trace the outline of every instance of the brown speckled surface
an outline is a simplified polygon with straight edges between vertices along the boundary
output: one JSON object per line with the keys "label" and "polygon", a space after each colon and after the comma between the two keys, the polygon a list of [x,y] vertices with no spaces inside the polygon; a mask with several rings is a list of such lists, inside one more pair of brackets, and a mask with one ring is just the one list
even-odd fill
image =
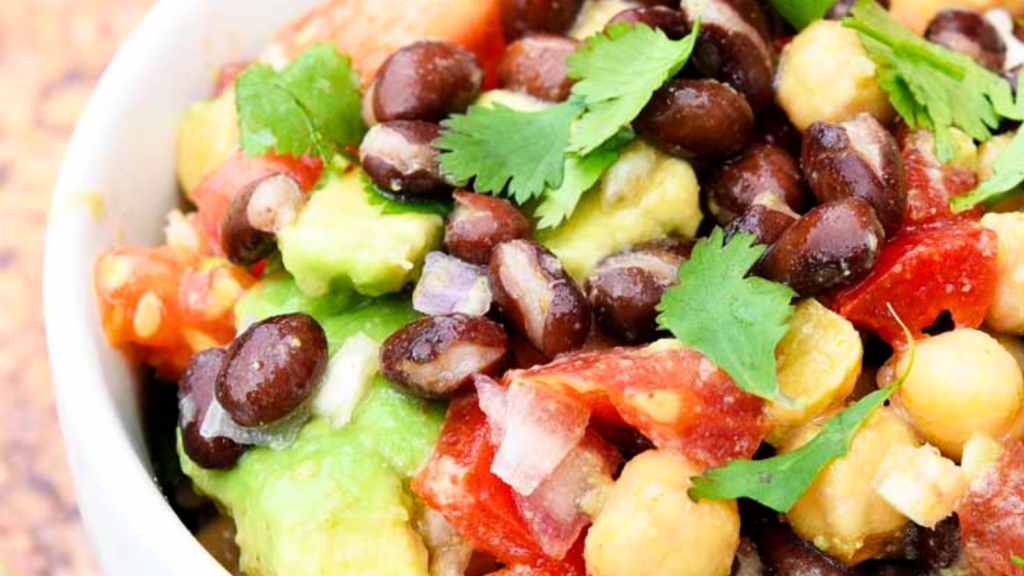
{"label": "brown speckled surface", "polygon": [[81,527],[59,435],[46,361],[41,307],[41,257],[49,196],[68,136],[93,85],[117,46],[154,1],[150,0],[0,0],[0,227],[0,390],[0,576],[98,576]]}

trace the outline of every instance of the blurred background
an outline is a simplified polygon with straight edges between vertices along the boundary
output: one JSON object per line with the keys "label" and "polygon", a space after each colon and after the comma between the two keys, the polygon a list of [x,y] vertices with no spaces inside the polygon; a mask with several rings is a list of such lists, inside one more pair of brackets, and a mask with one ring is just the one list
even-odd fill
{"label": "blurred background", "polygon": [[155,0],[0,0],[0,303],[0,476],[0,576],[99,576],[80,523],[60,437],[46,360],[41,301],[43,241],[50,195],[68,138],[93,86],[116,49]]}

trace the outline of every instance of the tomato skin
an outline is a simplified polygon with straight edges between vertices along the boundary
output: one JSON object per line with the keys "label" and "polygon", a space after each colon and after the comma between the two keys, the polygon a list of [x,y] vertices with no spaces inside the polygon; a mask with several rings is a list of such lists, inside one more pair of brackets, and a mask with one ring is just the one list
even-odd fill
{"label": "tomato skin", "polygon": [[737,387],[730,378],[702,355],[686,347],[656,345],[640,349],[622,348],[569,355],[544,366],[508,372],[503,379],[506,386],[514,383],[563,389],[590,405],[593,419],[605,427],[626,424],[635,428],[660,448],[681,456],[701,466],[718,466],[736,458],[751,458],[769,430],[763,401]]}
{"label": "tomato skin", "polygon": [[514,565],[490,574],[487,576],[587,576],[583,553],[585,537],[584,533],[577,541],[564,560],[545,562],[535,565]]}
{"label": "tomato skin", "polygon": [[191,198],[198,208],[198,216],[201,225],[210,238],[214,239],[213,246],[215,250],[221,251],[220,228],[221,221],[235,194],[243,190],[247,184],[276,173],[286,173],[295,179],[303,191],[308,192],[315,185],[323,171],[323,162],[319,159],[304,158],[299,159],[289,156],[280,156],[272,153],[267,155],[251,158],[246,156],[244,152],[238,151],[231,156],[218,168],[203,178],[200,184],[192,193]]}
{"label": "tomato skin", "polygon": [[96,265],[95,284],[103,328],[111,344],[121,347],[134,356],[137,361],[154,367],[162,377],[176,382],[195,353],[204,349],[228,344],[235,334],[233,308],[236,300],[254,281],[244,270],[224,262],[207,265],[196,255],[177,252],[166,246],[152,248],[144,247],[125,247],[110,251],[99,258]]}
{"label": "tomato skin", "polygon": [[1008,445],[999,460],[973,481],[958,510],[961,528],[962,547],[969,562],[985,576],[1024,576],[1024,568],[1012,563],[1011,556],[1024,554],[1024,445],[1020,441]]}
{"label": "tomato skin", "polygon": [[934,154],[934,137],[927,130],[911,130],[904,128],[898,135],[902,144],[902,155],[907,193],[907,205],[904,217],[904,227],[911,227],[941,220],[956,218],[970,220],[980,220],[981,210],[977,208],[957,215],[953,214],[949,204],[951,198],[965,193],[973,189],[978,183],[977,177],[972,171],[948,164],[943,166]]}
{"label": "tomato skin", "polygon": [[456,398],[451,402],[439,440],[431,458],[413,481],[412,488],[429,505],[440,512],[474,548],[487,552],[509,565],[534,565],[543,560],[544,556],[517,508],[511,488],[490,471],[496,449],[490,438],[491,431],[486,415],[480,410],[476,394]]}
{"label": "tomato skin", "polygon": [[957,328],[977,328],[982,324],[988,309],[994,300],[998,270],[998,237],[994,232],[971,222],[951,220],[906,230],[885,246],[873,271],[861,282],[837,293],[832,303],[832,309],[859,327],[871,330],[892,345],[905,343],[905,334],[887,307],[890,303],[916,339],[946,310],[950,313]]}

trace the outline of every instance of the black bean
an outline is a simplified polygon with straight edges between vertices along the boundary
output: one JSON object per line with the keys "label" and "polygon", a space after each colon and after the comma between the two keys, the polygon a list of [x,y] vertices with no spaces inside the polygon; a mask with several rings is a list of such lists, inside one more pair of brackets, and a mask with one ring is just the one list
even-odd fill
{"label": "black bean", "polygon": [[959,8],[949,8],[938,13],[930,22],[924,36],[930,41],[969,56],[979,64],[996,73],[1001,73],[1005,62],[1007,47],[998,30],[978,12]]}
{"label": "black bean", "polygon": [[848,198],[822,205],[810,211],[783,233],[762,259],[758,269],[767,278],[787,285],[803,296],[813,296],[826,291],[851,285],[866,276],[876,263],[885,238],[883,229],[870,205],[860,198]]}
{"label": "black bean", "polygon": [[480,92],[483,76],[483,71],[475,56],[466,49],[449,43],[433,41],[421,41],[407,46],[392,54],[382,65],[364,96],[364,118],[369,125],[396,120],[416,120],[439,122],[451,114],[465,111]]}
{"label": "black bean", "polygon": [[689,159],[700,160],[726,159],[742,151],[751,139],[754,125],[753,112],[743,97],[728,85],[712,80],[674,80],[657,91],[633,123],[640,136],[666,153]]}
{"label": "black bean", "polygon": [[276,247],[276,231],[292,220],[298,213],[304,200],[299,184],[295,179],[283,173],[277,173],[251,183],[233,197],[222,217],[220,230],[222,247],[229,260],[240,265],[251,265],[271,255]]}
{"label": "black bean", "polygon": [[587,300],[580,289],[565,271],[558,259],[548,250],[535,242],[527,240],[514,240],[498,245],[492,252],[490,266],[492,285],[499,311],[515,329],[527,337],[531,344],[548,357],[578,349],[583,346],[591,329],[591,311]]}
{"label": "black bean", "polygon": [[669,39],[678,40],[689,34],[690,27],[682,13],[676,10],[661,6],[645,6],[627,9],[617,14],[609,21],[608,26],[621,23],[636,24],[641,23],[664,32]]}
{"label": "black bean", "polygon": [[[850,11],[857,0],[840,0],[831,6],[826,15],[826,19],[836,20],[840,20],[850,15]],[[876,0],[882,7],[888,10],[890,6],[890,0]]]}
{"label": "black bean", "polygon": [[767,573],[776,576],[856,576],[856,570],[846,566],[817,549],[813,544],[804,541],[794,534],[790,527],[781,524],[767,529],[758,536],[756,544]]}
{"label": "black bean", "polygon": [[871,204],[888,235],[893,236],[901,229],[907,202],[907,193],[900,149],[893,135],[869,114],[863,113],[841,124],[817,122],[808,127],[805,133],[801,163],[805,177],[819,202],[824,203],[849,197],[858,197]]}
{"label": "black bean", "polygon": [[596,266],[587,279],[585,286],[585,291],[592,306],[597,323],[605,333],[626,343],[637,344],[652,340],[657,334],[657,306],[666,290],[677,282],[679,265],[689,257],[690,245],[684,242],[667,240],[662,242],[645,243],[606,257]]}
{"label": "black bean", "polygon": [[222,368],[217,379],[217,399],[236,424],[245,427],[261,427],[279,421],[305,402],[317,387],[327,365],[328,355],[326,334],[316,320],[306,314],[296,313],[272,317],[255,324],[234,340],[229,348]]}
{"label": "black bean", "polygon": [[799,216],[794,212],[776,195],[769,193],[762,193],[755,200],[752,206],[745,212],[734,219],[726,226],[724,236],[727,243],[737,234],[742,233],[753,234],[757,244],[770,245],[776,242],[786,230],[798,221]]}
{"label": "black bean", "polygon": [[224,362],[225,352],[220,349],[209,349],[195,355],[179,382],[179,425],[181,429],[182,446],[186,454],[193,462],[206,469],[231,469],[249,447],[224,437],[205,438],[199,433],[208,408],[214,398],[217,376]]}
{"label": "black bean", "polygon": [[542,100],[557,102],[565,100],[569,97],[573,83],[567,74],[567,58],[576,51],[580,43],[567,37],[544,34],[538,34],[525,37],[515,42],[506,49],[499,67],[499,75],[502,87],[511,90],[524,93]]}
{"label": "black bean", "polygon": [[754,144],[740,156],[711,170],[703,180],[703,186],[707,193],[710,209],[720,224],[727,224],[738,215],[744,213],[753,205],[755,198],[764,193],[776,194],[793,211],[800,213],[805,212],[811,204],[809,194],[803,181],[798,163],[790,154],[780,147],[767,144]]}
{"label": "black bean", "polygon": [[385,378],[418,396],[428,398],[447,398],[469,382],[474,373],[497,376],[507,363],[509,348],[508,336],[500,325],[486,318],[455,314],[423,318],[406,326],[387,339],[381,350],[381,370]]}
{"label": "black bean", "polygon": [[545,33],[562,34],[568,31],[575,21],[583,4],[583,0],[500,0],[500,11],[504,32],[507,39],[514,40],[522,37],[530,33]]}
{"label": "black bean", "polygon": [[455,208],[448,218],[443,242],[451,255],[475,264],[489,264],[494,247],[505,241],[529,238],[531,231],[530,221],[514,206],[506,200],[491,196],[464,191],[458,191],[454,194]]}
{"label": "black bean", "polygon": [[428,122],[399,120],[378,124],[368,131],[359,149],[360,160],[366,173],[382,192],[399,200],[418,200],[440,198],[450,193],[453,187],[448,183],[441,172],[438,152],[432,144],[440,134],[440,125]]}

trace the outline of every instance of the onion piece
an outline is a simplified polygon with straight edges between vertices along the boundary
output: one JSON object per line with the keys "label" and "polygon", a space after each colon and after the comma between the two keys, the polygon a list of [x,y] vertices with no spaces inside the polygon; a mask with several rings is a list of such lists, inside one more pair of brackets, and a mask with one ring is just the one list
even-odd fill
{"label": "onion piece", "polygon": [[482,267],[477,266],[440,252],[431,252],[426,255],[423,271],[413,294],[413,306],[416,311],[432,316],[438,316],[458,313],[474,316],[483,316],[489,311],[493,300],[489,279]]}
{"label": "onion piece", "polygon": [[614,482],[612,475],[621,461],[618,452],[592,432],[576,445],[552,473],[528,496],[514,494],[515,502],[532,533],[546,555],[556,558],[563,558],[602,507]]}
{"label": "onion piece", "polygon": [[469,566],[474,550],[473,546],[466,542],[458,532],[444,517],[440,512],[428,507],[424,508],[418,511],[413,525],[421,537],[429,552],[429,576],[463,576]]}
{"label": "onion piece", "polygon": [[520,495],[530,495],[550,475],[585,434],[590,415],[590,407],[570,396],[544,388],[513,383],[507,393],[506,424],[490,471],[507,483]]}
{"label": "onion piece", "polygon": [[214,396],[211,401],[200,428],[200,435],[205,438],[226,437],[240,444],[268,447],[277,450],[286,448],[293,444],[301,429],[311,416],[310,402],[306,402],[282,419],[267,426],[256,428],[243,427],[234,422]]}
{"label": "onion piece", "polygon": [[485,375],[477,375],[472,378],[477,391],[479,406],[486,416],[491,430],[491,440],[497,446],[501,444],[507,424],[508,408],[508,391],[495,380]]}
{"label": "onion piece", "polygon": [[333,427],[340,428],[349,423],[355,410],[368,391],[380,367],[379,362],[380,343],[361,332],[346,340],[340,349],[334,354],[329,363],[322,383],[313,398],[312,405],[313,415],[329,420]]}

